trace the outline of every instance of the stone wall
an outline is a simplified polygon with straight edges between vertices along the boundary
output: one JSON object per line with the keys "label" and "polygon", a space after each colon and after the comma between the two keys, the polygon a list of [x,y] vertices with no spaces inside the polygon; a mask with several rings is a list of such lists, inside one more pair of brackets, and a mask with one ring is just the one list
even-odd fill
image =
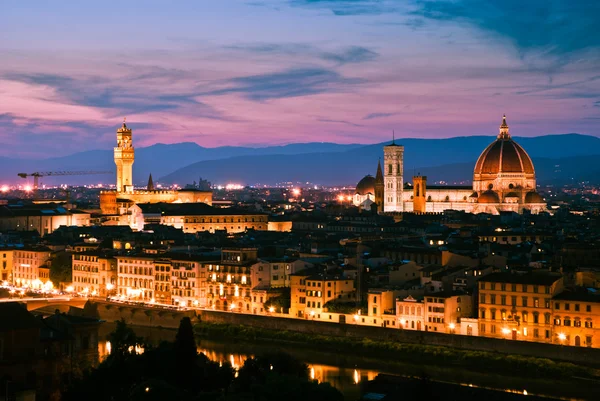
{"label": "stone wall", "polygon": [[199,311],[199,319],[204,322],[234,324],[276,330],[286,330],[306,333],[344,337],[367,338],[374,340],[396,341],[406,343],[445,346],[474,351],[491,351],[559,360],[594,366],[600,366],[600,349],[554,345],[548,344],[459,335],[455,335],[430,332],[394,329],[386,328],[334,323],[288,318],[284,318],[213,311]]}
{"label": "stone wall", "polygon": [[97,318],[109,322],[115,322],[124,319],[126,323],[130,325],[152,327],[178,328],[182,318],[187,316],[191,318],[193,323],[195,323],[196,316],[194,311],[182,311],[166,309],[149,308],[141,306],[125,304],[117,304],[98,301],[88,301],[83,309],[82,314],[84,316]]}

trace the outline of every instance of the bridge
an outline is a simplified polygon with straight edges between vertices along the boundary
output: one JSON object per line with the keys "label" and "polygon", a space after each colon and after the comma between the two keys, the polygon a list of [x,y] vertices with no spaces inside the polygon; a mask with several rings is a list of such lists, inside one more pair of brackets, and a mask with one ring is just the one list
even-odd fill
{"label": "bridge", "polygon": [[10,298],[0,299],[0,302],[14,302],[26,304],[27,310],[30,311],[42,309],[53,312],[57,309],[61,310],[61,312],[67,312],[70,307],[74,307],[83,309],[88,300],[87,298],[81,297],[65,297],[37,298],[29,297],[21,298],[16,297],[14,298]]}

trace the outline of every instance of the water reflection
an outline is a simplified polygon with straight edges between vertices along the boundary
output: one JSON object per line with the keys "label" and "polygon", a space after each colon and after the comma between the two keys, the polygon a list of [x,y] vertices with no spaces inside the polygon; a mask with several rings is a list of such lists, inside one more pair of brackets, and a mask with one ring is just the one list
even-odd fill
{"label": "water reflection", "polygon": [[[399,364],[387,365],[384,361],[355,356],[351,353],[331,353],[290,346],[267,344],[253,344],[229,341],[225,338],[219,341],[199,339],[198,351],[203,353],[212,361],[229,364],[237,370],[243,365],[246,359],[269,352],[283,351],[308,364],[310,379],[328,383],[339,390],[347,400],[360,399],[360,387],[363,382],[374,380],[379,373],[385,373],[407,377],[414,377],[424,374],[438,382],[452,383],[472,387],[480,387],[524,395],[552,394],[552,398],[558,398],[558,394],[571,393],[565,400],[586,399],[587,392],[584,386],[571,385],[566,388],[564,383],[544,380],[537,382],[529,378],[503,378],[503,388],[499,388],[498,376],[485,372],[480,373],[454,368],[447,369],[422,365]],[[135,327],[136,334],[142,337],[148,344],[157,345],[162,341],[174,341],[176,332],[172,330],[153,328]],[[111,351],[111,343],[107,340],[98,342],[98,353],[102,361]],[[106,323],[100,327],[99,339],[105,339],[110,332],[114,330],[115,324]]]}
{"label": "water reflection", "polygon": [[[310,378],[319,382],[326,382],[341,391],[347,399],[356,399],[360,394],[360,390],[359,385],[361,381],[373,380],[379,372],[375,370],[348,368],[337,366],[308,362],[308,367]],[[247,358],[254,358],[255,354],[235,352],[228,352],[226,344],[213,343],[209,341],[202,341],[202,344],[198,346],[198,352],[206,355],[209,360],[219,363],[220,366],[227,362],[237,371],[242,367]],[[105,340],[98,343],[99,360],[102,361],[108,356],[111,350],[111,346],[110,341]],[[143,353],[143,348],[136,347],[136,353]]]}

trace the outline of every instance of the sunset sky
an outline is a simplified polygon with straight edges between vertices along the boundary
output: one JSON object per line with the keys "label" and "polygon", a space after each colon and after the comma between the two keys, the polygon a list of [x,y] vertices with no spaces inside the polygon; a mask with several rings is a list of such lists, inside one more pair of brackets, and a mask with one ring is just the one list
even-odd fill
{"label": "sunset sky", "polygon": [[600,1],[456,0],[452,1],[316,0],[76,1],[35,2],[4,0],[0,6],[0,156],[47,157],[114,146],[115,131],[125,117],[134,131],[136,146],[192,141],[204,146],[237,145],[257,146],[317,141],[345,143],[376,143],[390,138],[393,129],[398,137],[436,138],[471,135],[495,135],[503,113],[507,114],[513,135],[526,136],[575,132],[600,136]]}

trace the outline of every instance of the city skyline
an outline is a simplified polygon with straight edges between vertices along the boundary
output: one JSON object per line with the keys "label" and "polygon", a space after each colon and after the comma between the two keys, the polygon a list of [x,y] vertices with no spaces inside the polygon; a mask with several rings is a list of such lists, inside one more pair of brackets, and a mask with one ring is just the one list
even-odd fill
{"label": "city skyline", "polygon": [[598,62],[599,35],[593,27],[595,2],[582,6],[558,0],[541,13],[534,6],[491,1],[484,6],[469,0],[455,2],[399,1],[272,1],[226,3],[179,3],[177,8],[166,9],[160,2],[145,2],[144,9],[126,4],[83,5],[69,2],[31,8],[15,2],[3,5],[0,20],[1,51],[4,61],[0,69],[0,137],[5,145],[0,156],[35,156],[60,155],[112,146],[114,131],[124,117],[136,128],[137,146],[188,141],[208,147],[227,145],[263,146],[316,141],[343,143],[376,143],[388,140],[393,129],[398,137],[433,138],[496,134],[489,124],[506,112],[515,136],[533,136],[574,132],[597,136],[596,128],[600,113]]}

